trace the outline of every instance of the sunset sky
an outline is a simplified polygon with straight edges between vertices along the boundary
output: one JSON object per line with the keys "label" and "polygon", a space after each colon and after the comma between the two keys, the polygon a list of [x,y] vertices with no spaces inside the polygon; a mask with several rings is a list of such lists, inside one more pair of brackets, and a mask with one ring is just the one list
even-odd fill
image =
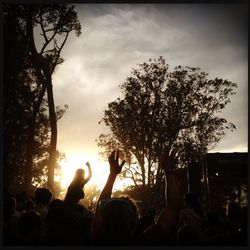
{"label": "sunset sky", "polygon": [[219,77],[238,83],[236,95],[231,98],[231,102],[222,114],[225,118],[234,123],[238,129],[232,133],[229,130],[226,136],[213,151],[218,152],[247,152],[248,129],[248,32],[247,5],[237,4],[231,5],[225,4],[106,4],[78,4],[76,8],[82,27],[82,35],[78,38],[72,33],[67,41],[61,55],[66,61],[59,66],[53,78],[55,105],[69,104],[69,110],[58,123],[58,150],[65,153],[75,168],[84,165],[85,161],[89,161],[93,166],[94,175],[97,171],[103,181],[108,169],[108,162],[97,161],[100,150],[97,145],[96,140],[99,134],[106,131],[105,125],[97,125],[103,115],[108,103],[114,100],[121,94],[119,86],[130,74],[132,68],[136,68],[138,63],[146,62],[150,58],[165,57],[171,69],[178,65],[198,67],[209,74],[209,78]]}

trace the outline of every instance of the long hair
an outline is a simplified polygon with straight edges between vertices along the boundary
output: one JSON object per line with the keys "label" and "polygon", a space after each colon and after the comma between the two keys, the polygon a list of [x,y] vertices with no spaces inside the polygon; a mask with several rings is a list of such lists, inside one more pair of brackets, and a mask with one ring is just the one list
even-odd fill
{"label": "long hair", "polygon": [[77,169],[74,177],[68,188],[64,201],[67,204],[75,205],[77,204],[79,200],[84,198],[84,193],[82,189],[84,184],[83,179],[84,181],[84,177],[85,171],[82,169]]}
{"label": "long hair", "polygon": [[79,182],[79,180],[83,178],[84,180],[85,174],[85,170],[83,169],[77,169],[75,173],[74,177],[71,183],[75,183]]}

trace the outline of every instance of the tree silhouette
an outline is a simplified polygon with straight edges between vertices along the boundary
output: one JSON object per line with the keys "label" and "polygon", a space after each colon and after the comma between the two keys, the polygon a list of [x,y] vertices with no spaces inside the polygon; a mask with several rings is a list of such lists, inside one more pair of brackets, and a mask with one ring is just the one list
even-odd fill
{"label": "tree silhouette", "polygon": [[[208,74],[202,71],[197,67],[187,67],[178,66],[170,73],[168,69],[168,65],[163,57],[160,57],[156,60],[149,59],[149,62],[140,64],[138,69],[133,69],[132,76],[128,77],[124,83],[120,86],[123,96],[108,104],[108,108],[104,112],[104,116],[101,121],[110,129],[111,133],[104,135],[100,135],[98,140],[99,146],[104,147],[106,152],[110,150],[110,145],[106,143],[108,138],[112,138],[113,144],[122,145],[122,148],[132,156],[132,162],[136,161],[132,168],[127,166],[123,169],[127,174],[130,170],[139,177],[136,179],[137,185],[151,187],[159,184],[162,179],[162,175],[159,165],[162,156],[167,147],[174,147],[178,148],[179,162],[183,166],[190,162],[193,155],[199,153],[204,153],[215,145],[224,136],[227,129],[235,130],[235,126],[224,118],[219,117],[219,114],[230,101],[229,96],[235,94],[234,90],[238,85],[230,81],[217,78],[211,80],[207,79]],[[129,178],[134,178],[130,173]]]}
{"label": "tree silhouette", "polygon": [[[25,147],[21,147],[18,154],[23,160],[22,167],[16,168],[22,172],[25,168],[25,177],[23,181],[26,185],[27,192],[31,184],[32,176],[32,170],[35,164],[42,161],[37,160],[37,149],[42,148],[46,151],[46,157],[44,156],[43,164],[49,165],[48,170],[48,177],[49,187],[53,190],[54,174],[54,170],[56,163],[57,120],[61,118],[68,106],[63,109],[54,106],[52,86],[52,76],[55,71],[57,65],[63,62],[63,59],[59,56],[71,30],[75,30],[79,36],[81,27],[73,6],[58,4],[53,5],[17,4],[4,4],[4,27],[5,47],[9,53],[4,55],[5,65],[5,83],[8,87],[5,90],[5,97],[10,96],[14,98],[5,98],[5,108],[6,114],[11,116],[12,124],[17,125],[17,123],[10,114],[14,109],[19,118],[18,123],[22,122],[26,125],[19,128],[18,137],[12,140],[6,135],[5,143],[9,145],[7,152],[13,151],[13,144],[16,149],[20,146],[17,142],[21,136],[23,138],[19,140],[22,146],[25,141]],[[15,130],[9,123],[6,127],[6,131]],[[39,47],[38,43],[40,38],[44,38],[44,43]],[[9,164],[20,163],[20,159]],[[49,116],[47,116],[47,110],[49,110]],[[39,159],[43,156],[39,153]],[[11,176],[7,172],[5,176]],[[44,145],[46,140],[46,147],[40,145]],[[17,109],[23,113],[18,113]],[[43,137],[43,141],[38,142]]]}
{"label": "tree silhouette", "polygon": [[[40,5],[38,4],[22,4],[14,6],[17,19],[17,28],[22,36],[23,40],[27,43],[27,49],[29,54],[29,58],[32,64],[40,90],[33,109],[33,115],[30,124],[30,132],[29,141],[30,149],[26,164],[27,171],[31,168],[33,151],[32,153],[34,138],[34,128],[32,125],[37,116],[43,98],[46,90],[49,110],[49,117],[51,133],[49,151],[48,174],[48,185],[53,191],[54,175],[54,170],[56,162],[57,129],[57,123],[56,110],[54,102],[52,79],[52,76],[55,71],[57,65],[61,64],[63,60],[60,56],[61,51],[64,46],[71,31],[74,31],[78,37],[81,33],[81,26],[77,18],[77,14],[75,11],[73,6],[66,4]],[[38,41],[43,39],[43,43],[39,49]],[[30,177],[26,179],[29,183]]]}

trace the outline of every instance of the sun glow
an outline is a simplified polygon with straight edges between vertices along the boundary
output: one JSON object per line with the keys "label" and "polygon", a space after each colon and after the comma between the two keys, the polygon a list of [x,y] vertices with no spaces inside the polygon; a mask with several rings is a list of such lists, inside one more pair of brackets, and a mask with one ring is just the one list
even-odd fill
{"label": "sun glow", "polygon": [[61,170],[61,187],[65,189],[68,187],[72,180],[74,176],[75,172],[78,168],[81,168],[85,170],[86,176],[88,175],[88,170],[86,165],[84,163],[89,162],[91,166],[92,172],[92,177],[88,183],[87,185],[96,185],[100,188],[102,188],[108,175],[107,167],[104,165],[108,163],[106,163],[93,157],[85,157],[82,155],[76,155],[72,154],[67,156],[66,159],[60,162]]}
{"label": "sun glow", "polygon": [[[109,173],[109,165],[107,161],[106,162],[102,160],[98,159],[98,157],[92,156],[86,156],[78,154],[69,154],[71,155],[67,155],[66,159],[61,161],[60,163],[61,169],[60,181],[62,189],[66,190],[67,188],[70,184],[74,176],[75,172],[78,168],[83,168],[85,171],[87,177],[88,173],[88,170],[86,165],[84,163],[89,162],[91,166],[92,172],[92,177],[88,183],[85,185],[96,185],[98,189],[102,190],[107,180]],[[117,179],[114,185],[114,191],[117,190],[123,190],[126,186],[131,185],[131,182],[127,180],[122,180]]]}

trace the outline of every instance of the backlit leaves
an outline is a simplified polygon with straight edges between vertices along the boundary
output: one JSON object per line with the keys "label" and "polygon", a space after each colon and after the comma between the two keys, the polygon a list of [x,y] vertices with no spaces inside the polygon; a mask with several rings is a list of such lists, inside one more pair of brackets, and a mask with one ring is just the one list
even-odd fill
{"label": "backlit leaves", "polygon": [[139,64],[138,68],[132,70],[131,74],[124,83],[120,85],[123,96],[108,104],[108,108],[105,110],[102,122],[111,130],[113,137],[133,154],[140,164],[141,157],[152,160],[148,163],[148,167],[154,163],[160,158],[167,146],[178,148],[180,156],[180,162],[185,165],[191,158],[193,154],[204,153],[222,139],[228,129],[232,131],[237,127],[218,115],[226,106],[230,101],[230,96],[235,94],[236,83],[218,78],[212,79],[208,79],[208,74],[201,71],[199,67],[178,66],[170,73],[168,65],[163,57],[156,59],[151,59],[146,63]]}

